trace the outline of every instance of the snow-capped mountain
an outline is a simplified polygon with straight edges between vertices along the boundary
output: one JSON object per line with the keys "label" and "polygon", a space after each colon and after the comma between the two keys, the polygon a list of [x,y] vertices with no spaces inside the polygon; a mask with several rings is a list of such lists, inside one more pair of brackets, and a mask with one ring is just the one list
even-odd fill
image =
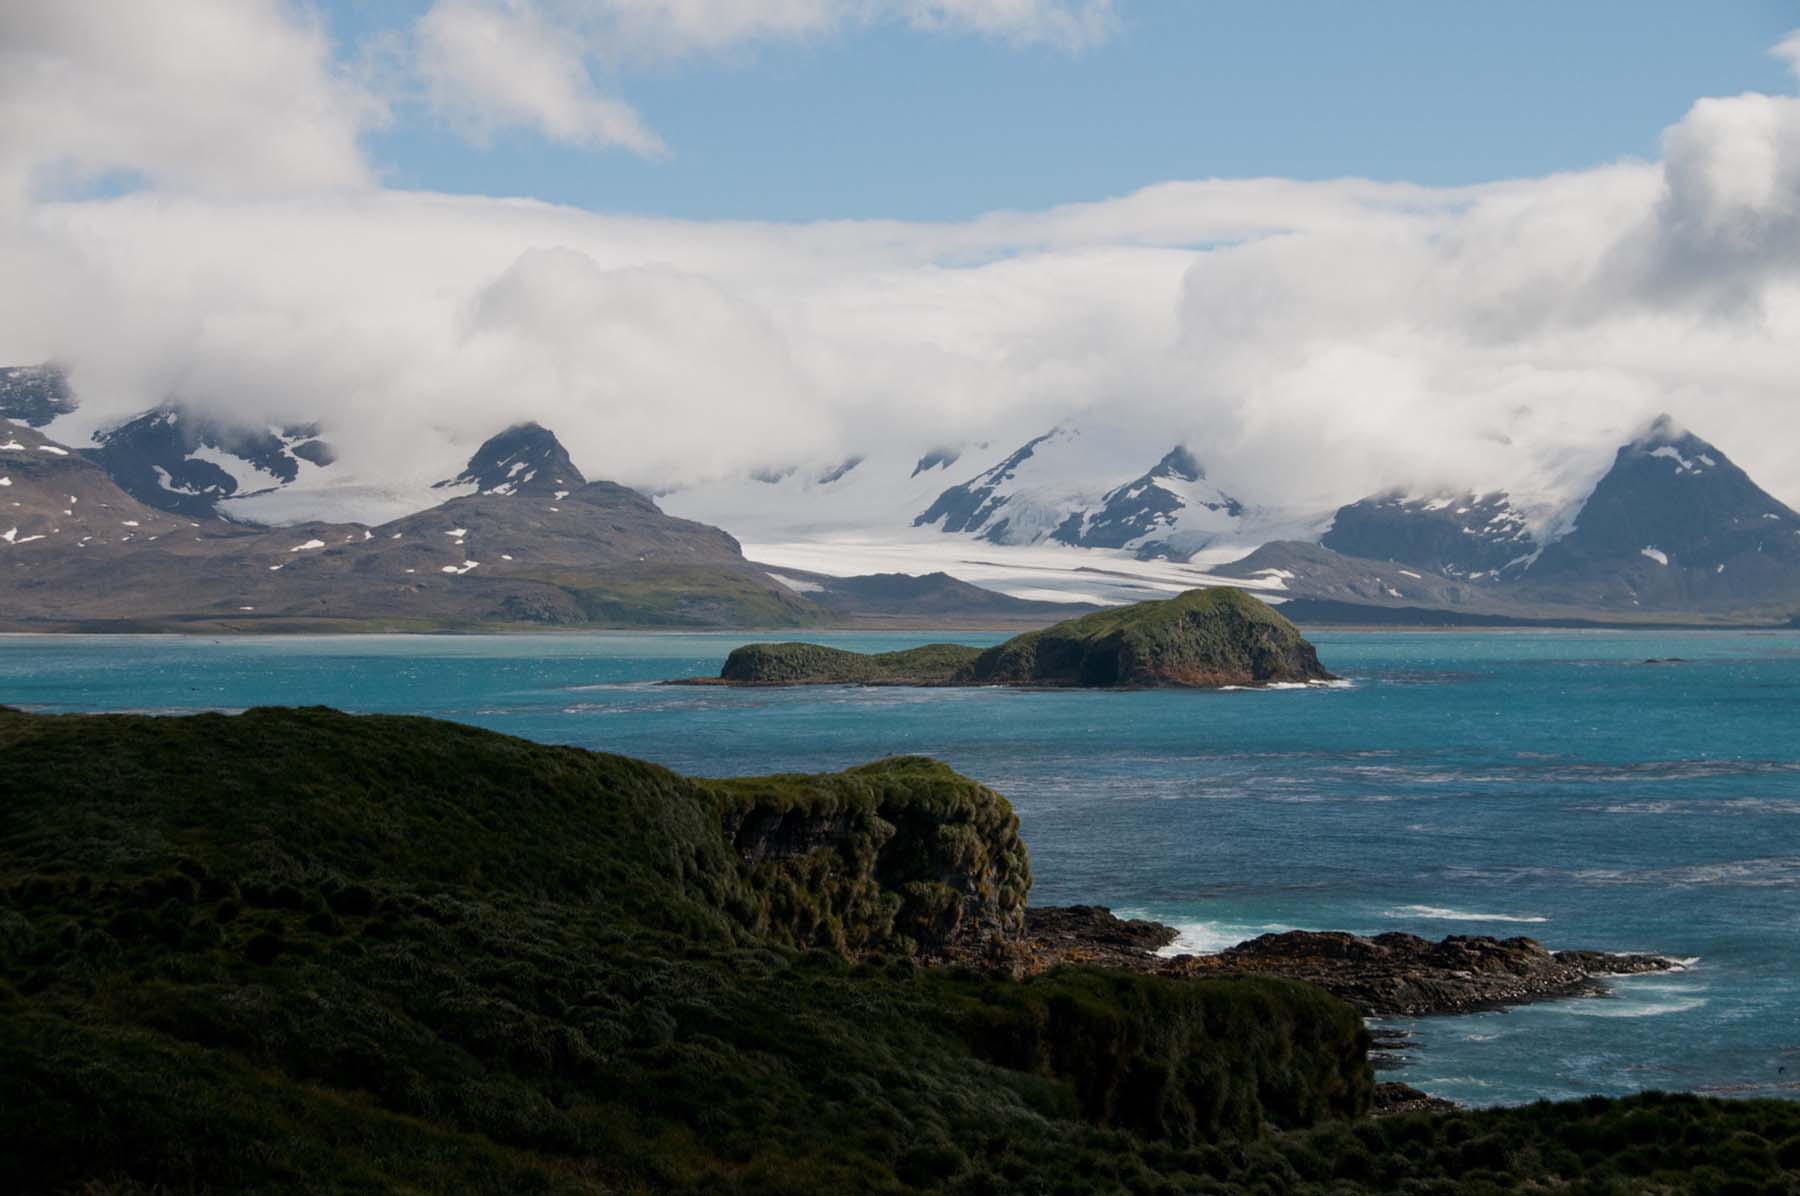
{"label": "snow-capped mountain", "polygon": [[48,364],[0,369],[0,417],[43,431],[98,464],[123,491],[147,506],[193,518],[240,517],[231,507],[249,497],[270,494],[327,469],[336,460],[332,447],[320,438],[317,425],[252,426],[201,414],[176,400],[104,426],[77,428],[79,403],[62,369]]}
{"label": "snow-capped mountain", "polygon": [[257,428],[231,424],[199,415],[173,402],[94,434],[95,447],[82,452],[103,467],[122,489],[147,505],[193,517],[229,514],[228,500],[279,489],[296,481],[304,470],[329,467],[336,456],[314,425]]}
{"label": "snow-capped mountain", "polygon": [[1505,492],[1413,496],[1397,490],[1341,507],[1319,543],[1343,555],[1378,561],[1396,561],[1449,576],[1479,579],[1526,565],[1539,548],[1528,520]]}
{"label": "snow-capped mountain", "polygon": [[1029,441],[973,478],[943,490],[913,521],[914,527],[933,527],[1004,545],[1033,544],[1048,540],[1076,547],[1127,550],[1141,559],[1157,557],[1184,560],[1214,541],[1243,534],[1249,512],[1245,505],[1207,481],[1203,467],[1186,447],[1177,445],[1141,474],[1099,490],[1082,483],[1097,476],[1093,447],[1076,427],[1062,425]]}
{"label": "snow-capped mountain", "polygon": [[33,428],[43,428],[58,417],[74,411],[77,404],[63,371],[52,365],[0,368],[0,417],[22,423]]}
{"label": "snow-capped mountain", "polygon": [[1531,590],[1547,597],[1641,607],[1715,607],[1787,600],[1800,609],[1800,516],[1762,489],[1718,448],[1662,416],[1641,436],[1619,449],[1612,466],[1581,507],[1571,530],[1545,547],[1520,578]]}
{"label": "snow-capped mountain", "polygon": [[1246,507],[1207,481],[1204,469],[1189,450],[1179,445],[1171,449],[1149,472],[1102,495],[1097,507],[1072,514],[1052,535],[1053,540],[1079,547],[1118,549],[1131,547],[1140,559],[1155,557],[1185,560],[1221,536],[1240,531]]}
{"label": "snow-capped mountain", "polygon": [[1579,612],[1755,614],[1778,622],[1800,609],[1800,516],[1760,488],[1716,446],[1677,427],[1666,415],[1616,452],[1612,465],[1580,503],[1560,534],[1537,532],[1506,495],[1420,498],[1384,495],[1344,507],[1319,545],[1273,542],[1219,572],[1248,579],[1277,580],[1286,593],[1303,601],[1372,607],[1453,608],[1523,618],[1566,618]]}
{"label": "snow-capped mountain", "polygon": [[555,435],[535,422],[516,424],[484,442],[459,475],[436,484],[435,489],[490,495],[563,496],[587,482]]}

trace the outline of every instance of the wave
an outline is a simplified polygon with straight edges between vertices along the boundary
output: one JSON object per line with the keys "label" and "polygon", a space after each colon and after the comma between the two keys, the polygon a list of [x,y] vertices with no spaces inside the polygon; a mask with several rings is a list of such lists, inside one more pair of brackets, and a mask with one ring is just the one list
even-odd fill
{"label": "wave", "polygon": [[1707,1005],[1710,1001],[1704,996],[1661,1001],[1636,1001],[1621,997],[1595,997],[1562,1005],[1560,1011],[1577,1016],[1608,1018],[1642,1018],[1689,1012]]}
{"label": "wave", "polygon": [[1628,815],[1728,816],[1733,815],[1800,815],[1800,800],[1769,798],[1747,797],[1730,799],[1680,799],[1621,802],[1575,807],[1581,811]]}
{"label": "wave", "polygon": [[1165,957],[1185,954],[1204,955],[1216,954],[1266,933],[1281,933],[1295,928],[1285,924],[1255,924],[1220,922],[1184,922],[1173,924],[1178,936],[1157,953]]}
{"label": "wave", "polygon": [[1456,910],[1451,908],[1420,905],[1409,905],[1383,911],[1383,917],[1399,920],[1417,920],[1543,924],[1549,921],[1549,917],[1534,915],[1513,915]]}
{"label": "wave", "polygon": [[1762,888],[1800,888],[1800,857],[1767,857],[1751,859],[1640,870],[1603,868],[1565,869],[1540,866],[1496,867],[1445,866],[1438,874],[1446,880],[1515,883],[1526,880],[1560,880],[1591,886],[1675,885]]}

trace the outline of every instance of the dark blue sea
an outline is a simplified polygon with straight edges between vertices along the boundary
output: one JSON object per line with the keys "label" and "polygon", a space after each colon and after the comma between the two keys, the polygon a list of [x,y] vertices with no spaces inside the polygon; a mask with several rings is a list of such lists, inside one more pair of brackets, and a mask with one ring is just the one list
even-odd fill
{"label": "dark blue sea", "polygon": [[[1615,995],[1404,1024],[1417,1035],[1411,1062],[1391,1077],[1470,1104],[1657,1088],[1749,1095],[1800,1093],[1800,633],[1324,633],[1311,638],[1348,687],[1206,693],[860,689],[735,690],[656,687],[656,679],[713,673],[743,634],[301,638],[0,637],[0,702],[46,711],[231,709],[278,703],[431,714],[540,740],[626,753],[705,775],[836,768],[892,753],[930,753],[998,789],[1014,802],[1033,856],[1036,903],[1097,903],[1180,926],[1187,948],[1206,951],[1279,927],[1532,935],[1550,946],[1657,952],[1693,961],[1685,972],[1619,981]],[[915,634],[809,636],[842,647],[885,650],[921,642]]]}

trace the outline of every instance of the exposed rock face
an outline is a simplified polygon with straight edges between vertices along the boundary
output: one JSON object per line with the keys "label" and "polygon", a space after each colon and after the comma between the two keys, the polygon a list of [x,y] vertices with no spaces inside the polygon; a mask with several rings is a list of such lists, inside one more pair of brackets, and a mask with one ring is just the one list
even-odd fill
{"label": "exposed rock face", "polygon": [[436,484],[441,488],[473,487],[482,495],[554,496],[575,491],[587,483],[554,433],[533,422],[514,425],[485,441],[472,456],[464,470],[455,477]]}
{"label": "exposed rock face", "polygon": [[1338,509],[1331,528],[1321,537],[1321,545],[1344,556],[1377,561],[1398,562],[1449,577],[1479,578],[1494,575],[1530,556],[1538,547],[1524,519],[1504,492],[1413,497],[1397,492],[1370,497]]}
{"label": "exposed rock face", "polygon": [[1791,603],[1800,592],[1800,516],[1758,486],[1717,447],[1675,426],[1665,415],[1638,439],[1619,449],[1613,465],[1584,504],[1572,530],[1548,546],[1521,578],[1521,588],[1535,599],[1643,609],[1723,609],[1769,603]]}
{"label": "exposed rock face", "polygon": [[1601,977],[1668,970],[1676,965],[1664,957],[1579,951],[1550,952],[1535,940],[1521,936],[1502,940],[1481,936],[1453,936],[1435,943],[1404,932],[1366,938],[1342,932],[1294,931],[1261,936],[1215,955],[1183,958],[1176,966],[1191,974],[1246,972],[1304,980],[1321,986],[1369,1015],[1412,1015],[1454,1013],[1563,997],[1600,995],[1608,991]]}
{"label": "exposed rock face", "polygon": [[1206,484],[1205,469],[1187,448],[1177,445],[1146,473],[1102,495],[1098,509],[1073,512],[1051,535],[1051,539],[1074,546],[1096,548],[1120,548],[1136,543],[1141,545],[1137,554],[1141,558],[1164,557],[1186,558],[1200,545],[1177,547],[1164,540],[1150,540],[1156,533],[1167,533],[1184,514],[1203,509],[1228,520],[1242,517],[1245,507],[1236,499]]}
{"label": "exposed rock face", "polygon": [[[1028,441],[1003,460],[969,481],[946,489],[926,510],[914,518],[914,526],[940,525],[946,533],[979,533],[980,538],[999,543],[1011,543],[1011,519],[1003,514],[1010,497],[1010,483],[1041,446],[1064,433],[1060,427]],[[926,467],[927,457],[914,472]]]}
{"label": "exposed rock face", "polygon": [[200,415],[177,403],[169,403],[96,434],[97,448],[84,451],[125,491],[149,506],[195,518],[211,518],[222,500],[290,484],[298,478],[303,464],[326,467],[336,458],[333,449],[319,437],[316,425],[299,425],[277,429],[242,426]]}
{"label": "exposed rock face", "polygon": [[54,365],[0,368],[0,417],[21,422],[33,428],[43,428],[58,416],[74,411],[77,405],[63,372]]}
{"label": "exposed rock face", "polygon": [[1004,797],[927,758],[902,757],[823,777],[774,777],[709,783],[720,798],[722,830],[743,864],[758,907],[752,925],[776,938],[856,955],[877,951],[936,958],[991,960],[1004,956],[1023,934],[1031,872],[1015,814]]}
{"label": "exposed rock face", "polygon": [[1144,920],[1120,920],[1100,906],[1030,909],[1020,954],[1031,970],[1078,963],[1191,976],[1242,974],[1282,977],[1312,983],[1355,1006],[1364,1016],[1450,1014],[1558,998],[1605,995],[1605,977],[1671,970],[1677,965],[1665,957],[1576,950],[1550,952],[1533,939],[1454,936],[1435,942],[1400,932],[1368,938],[1335,931],[1296,931],[1264,935],[1213,955],[1167,957],[1156,953],[1177,937],[1172,928]]}
{"label": "exposed rock face", "polygon": [[988,650],[952,681],[961,684],[1212,687],[1331,679],[1314,650],[1293,625],[1267,605],[1237,589],[1215,588],[1096,613],[1021,636]]}
{"label": "exposed rock face", "polygon": [[1028,954],[1040,964],[1082,964],[1143,970],[1155,957],[1155,952],[1173,942],[1178,933],[1171,927],[1147,920],[1118,918],[1106,907],[1080,905],[1067,907],[1037,907],[1026,911],[1026,934],[1029,944]]}

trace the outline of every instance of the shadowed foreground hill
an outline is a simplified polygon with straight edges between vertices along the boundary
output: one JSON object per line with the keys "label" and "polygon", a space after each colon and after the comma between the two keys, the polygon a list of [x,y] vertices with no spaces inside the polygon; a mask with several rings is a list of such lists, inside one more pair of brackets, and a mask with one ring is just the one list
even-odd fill
{"label": "shadowed foreground hill", "polygon": [[[839,1192],[1376,1191],[1416,1178],[1429,1190],[1496,1190],[1507,1175],[1582,1181],[1730,1170],[1773,1192],[1800,1157],[1792,1106],[1660,1100],[1350,1124],[1369,1099],[1365,1033],[1350,1008],[1306,985],[1254,979],[1187,980],[1070,968],[1022,980],[974,965],[1017,935],[1030,875],[1013,814],[1002,797],[928,760],[900,758],[829,776],[700,781],[622,757],[544,746],[432,720],[266,709],[232,717],[38,716],[0,710],[0,1138],[14,1190],[117,1193],[294,1191]],[[966,961],[921,968],[919,956]]]}

